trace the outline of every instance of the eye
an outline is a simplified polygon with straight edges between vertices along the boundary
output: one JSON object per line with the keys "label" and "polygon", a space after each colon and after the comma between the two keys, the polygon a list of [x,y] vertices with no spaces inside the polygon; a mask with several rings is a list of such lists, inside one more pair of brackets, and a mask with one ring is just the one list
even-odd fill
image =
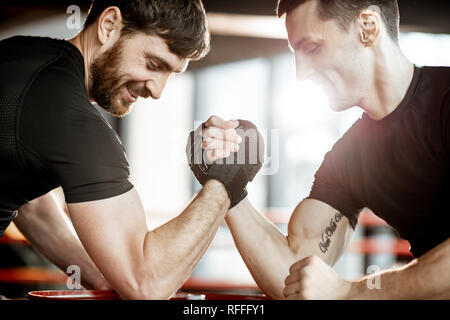
{"label": "eye", "polygon": [[159,65],[152,60],[149,60],[147,64],[148,68],[151,70],[155,71],[159,70]]}
{"label": "eye", "polygon": [[321,47],[320,45],[316,44],[314,45],[309,45],[305,47],[305,52],[308,54],[312,54],[310,55],[318,53]]}

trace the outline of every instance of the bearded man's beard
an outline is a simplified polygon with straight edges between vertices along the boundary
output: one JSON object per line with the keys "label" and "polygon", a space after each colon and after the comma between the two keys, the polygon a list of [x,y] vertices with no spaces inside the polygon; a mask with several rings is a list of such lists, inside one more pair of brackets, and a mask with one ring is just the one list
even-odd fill
{"label": "bearded man's beard", "polygon": [[91,86],[89,92],[89,96],[102,108],[114,116],[118,117],[122,117],[128,114],[131,108],[131,102],[121,95],[121,89],[125,84],[120,74],[120,68],[122,61],[123,39],[119,39],[116,44],[93,62],[91,68]]}

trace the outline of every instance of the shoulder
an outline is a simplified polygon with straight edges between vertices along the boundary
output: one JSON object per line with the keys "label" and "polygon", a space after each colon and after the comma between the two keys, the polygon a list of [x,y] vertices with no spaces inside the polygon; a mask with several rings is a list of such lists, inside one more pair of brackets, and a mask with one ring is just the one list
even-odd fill
{"label": "shoulder", "polygon": [[333,146],[331,150],[326,153],[320,166],[315,175],[316,181],[321,180],[325,180],[329,181],[333,179],[339,181],[343,181],[350,163],[354,162],[354,157],[358,157],[359,144],[358,140],[361,136],[362,132],[362,127],[364,124],[364,116],[354,123]]}
{"label": "shoulder", "polygon": [[[4,96],[25,97],[30,89],[38,85],[39,89],[43,91],[42,98],[48,97],[49,91],[63,90],[67,90],[67,87],[77,83],[77,79],[81,79],[80,72],[84,72],[83,59],[80,52],[70,44],[64,41],[47,38],[17,36],[0,41],[0,94]],[[35,80],[42,75],[46,75],[46,82]],[[56,70],[60,71],[58,75],[51,72]],[[61,74],[65,74],[66,78],[61,77]]]}
{"label": "shoulder", "polygon": [[420,91],[423,95],[427,96],[432,95],[435,97],[442,97],[447,94],[450,88],[450,67],[432,67],[431,66],[418,68],[421,72],[420,83]]}
{"label": "shoulder", "polygon": [[340,137],[334,145],[332,149],[327,154],[327,156],[338,153],[339,154],[345,154],[356,147],[357,147],[358,141],[365,131],[363,126],[367,126],[370,120],[366,114],[363,114],[359,119],[355,121],[351,127]]}
{"label": "shoulder", "polygon": [[[83,57],[76,47],[66,41],[49,38],[39,37],[17,36],[0,41],[0,72],[3,78],[0,84],[0,92],[15,92],[22,97],[22,104],[26,108],[29,103],[35,101],[39,112],[45,112],[45,108],[55,104],[62,105],[84,104],[86,106],[90,104],[84,83],[84,66]],[[62,111],[60,107],[57,111],[53,108],[52,112]]]}
{"label": "shoulder", "polygon": [[38,73],[51,64],[57,63],[61,66],[65,67],[79,74],[84,72],[84,68],[83,57],[77,48],[67,41],[43,37],[17,36],[0,41],[0,56],[2,64],[5,68],[9,67],[17,71],[13,74],[23,78],[29,78]]}
{"label": "shoulder", "polygon": [[440,79],[441,80],[447,80],[447,84],[449,83],[450,79],[450,67],[438,66],[423,66],[425,67],[420,67],[420,68],[425,76],[431,78],[436,77]]}
{"label": "shoulder", "polygon": [[99,123],[103,121],[99,113],[89,101],[84,83],[78,77],[64,59],[59,60],[41,70],[32,82],[24,95],[19,123],[23,126],[27,123],[39,122],[51,128],[67,129],[70,130],[79,123],[88,123],[92,122]]}
{"label": "shoulder", "polygon": [[45,158],[50,157],[56,153],[65,153],[72,158],[76,159],[82,156],[88,160],[86,156],[100,158],[105,151],[121,155],[124,151],[122,145],[116,134],[99,112],[89,101],[84,83],[78,76],[67,61],[61,59],[42,70],[31,85],[24,98],[18,125],[18,129],[20,140],[35,152]]}
{"label": "shoulder", "polygon": [[429,111],[434,113],[437,116],[441,118],[441,120],[446,122],[449,120],[450,112],[450,67],[422,67],[421,88],[421,94],[419,99],[428,99],[424,102],[430,106]]}
{"label": "shoulder", "polygon": [[80,52],[72,45],[66,41],[47,38],[25,37],[17,37],[18,39],[11,39],[12,42],[19,42],[21,46],[28,46],[32,50],[42,50],[37,54],[22,54],[18,61],[45,61],[45,63],[41,63],[29,80],[27,87],[23,94],[22,113],[21,117],[26,118],[26,114],[30,114],[33,118],[45,121],[46,119],[53,120],[52,124],[55,125],[62,123],[66,126],[66,121],[74,120],[78,118],[82,119],[88,117],[99,121],[101,117],[89,100],[84,78],[84,63]]}
{"label": "shoulder", "polygon": [[346,180],[346,178],[354,168],[359,167],[357,165],[360,160],[360,139],[365,133],[364,127],[369,119],[365,119],[366,115],[362,115],[336,142],[331,149],[331,150],[326,153],[320,166],[315,175],[315,180],[320,182],[322,180],[331,181],[341,184]]}

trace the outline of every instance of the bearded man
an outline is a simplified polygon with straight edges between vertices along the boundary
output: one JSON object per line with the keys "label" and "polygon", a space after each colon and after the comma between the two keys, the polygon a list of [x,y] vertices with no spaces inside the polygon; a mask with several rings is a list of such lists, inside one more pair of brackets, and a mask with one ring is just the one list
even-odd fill
{"label": "bearded man", "polygon": [[[91,103],[95,102],[112,115],[120,117],[126,115],[138,97],[158,99],[171,75],[186,70],[189,61],[202,58],[209,50],[209,38],[204,7],[200,0],[115,0],[96,0],[92,5],[83,29],[78,35],[69,41],[46,38],[17,36],[0,41],[0,237],[13,220],[31,243],[53,262],[64,270],[71,265],[80,266],[82,286],[92,289],[114,289],[124,299],[166,299],[172,296],[189,276],[208,247],[231,205],[237,201],[233,198],[234,176],[225,169],[214,179],[208,179],[200,192],[179,216],[151,232],[147,227],[145,213],[139,196],[129,179],[129,167],[124,149],[117,135]],[[227,147],[210,148],[211,160],[237,150],[241,139],[234,129],[239,125],[237,121],[225,122],[213,117],[205,124],[230,129]],[[71,232],[70,224],[63,209],[49,192],[60,186],[63,190],[70,218],[77,235]],[[247,184],[240,179],[239,186]]]}

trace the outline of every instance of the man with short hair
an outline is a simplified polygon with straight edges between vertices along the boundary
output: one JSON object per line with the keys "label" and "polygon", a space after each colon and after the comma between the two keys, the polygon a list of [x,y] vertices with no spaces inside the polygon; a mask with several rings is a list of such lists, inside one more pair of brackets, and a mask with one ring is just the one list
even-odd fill
{"label": "man with short hair", "polygon": [[[295,58],[298,79],[312,79],[323,87],[332,109],[339,111],[358,106],[366,112],[344,135],[327,154],[318,171],[309,197],[300,202],[290,218],[287,237],[283,234],[252,206],[247,198],[228,212],[226,221],[232,233],[238,249],[256,282],[270,297],[283,299],[450,299],[450,166],[450,67],[415,67],[403,54],[398,44],[399,16],[397,0],[278,0],[278,16],[285,15],[289,41]],[[350,240],[361,210],[366,206],[397,230],[402,238],[409,240],[415,259],[405,267],[385,271],[369,277],[379,277],[381,286],[380,290],[369,290],[366,278],[355,281],[347,281],[338,276],[332,268],[345,250]]]}
{"label": "man with short hair", "polygon": [[[189,61],[202,58],[208,51],[209,39],[204,8],[200,0],[96,0],[91,7],[84,29],[74,38],[68,41],[34,37],[15,37],[0,41],[0,237],[13,219],[32,244],[64,271],[70,265],[79,265],[81,272],[81,281],[86,288],[99,289],[114,288],[121,297],[129,299],[167,299],[184,283],[210,244],[232,202],[237,204],[239,200],[234,198],[235,176],[224,167],[216,167],[217,177],[205,181],[203,189],[179,216],[152,231],[148,231],[144,210],[138,194],[129,180],[129,168],[124,150],[118,137],[90,102],[94,102],[115,116],[125,116],[138,97],[159,99],[170,75],[184,71]],[[225,122],[212,116],[205,125],[228,129],[226,147],[210,148],[209,159],[213,160],[239,148],[240,138],[234,129],[240,124],[236,121]],[[49,191],[62,186],[70,217],[78,237],[72,233],[62,207]],[[249,181],[239,178],[239,189]]]}

